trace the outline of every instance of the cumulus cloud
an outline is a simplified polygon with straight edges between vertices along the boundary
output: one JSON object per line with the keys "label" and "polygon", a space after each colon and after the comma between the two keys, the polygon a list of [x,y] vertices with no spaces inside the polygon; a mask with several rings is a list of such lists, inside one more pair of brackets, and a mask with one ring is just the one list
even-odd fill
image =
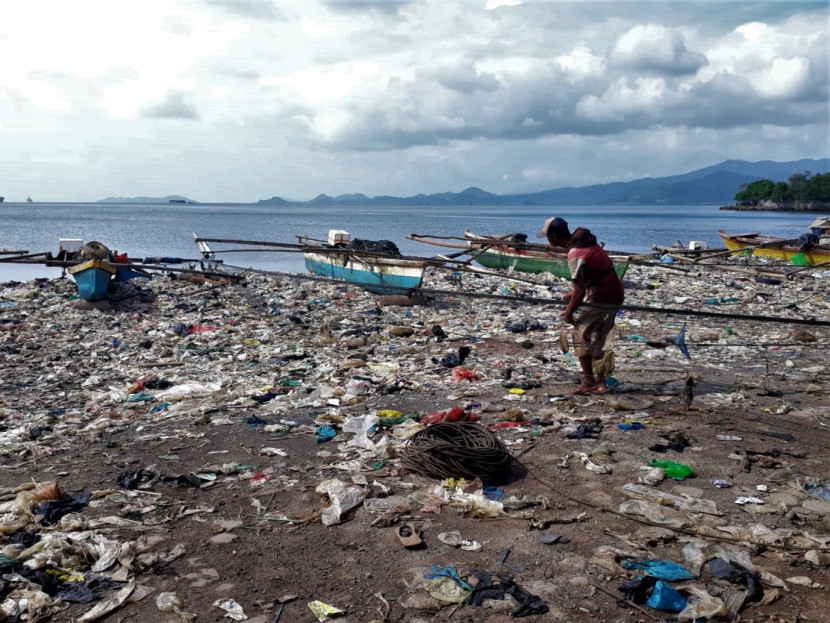
{"label": "cumulus cloud", "polygon": [[609,62],[623,68],[641,71],[651,71],[672,74],[687,74],[695,72],[707,62],[704,55],[687,49],[682,34],[661,25],[653,24],[635,26],[621,35],[613,45],[609,55]]}
{"label": "cumulus cloud", "polygon": [[140,116],[146,118],[199,120],[199,114],[196,108],[188,99],[186,94],[178,91],[169,91],[161,101],[152,103],[143,107],[139,112]]}
{"label": "cumulus cloud", "polygon": [[[482,179],[551,180],[578,175],[586,167],[572,166],[569,154],[598,161],[597,182],[637,174],[627,168],[637,154],[673,148],[714,157],[741,157],[752,152],[768,154],[765,139],[781,153],[788,140],[812,158],[827,145],[830,56],[827,7],[815,3],[715,2],[521,2],[517,0],[237,0],[145,0],[139,5],[86,0],[102,25],[89,20],[69,4],[56,3],[49,24],[37,19],[43,7],[36,2],[8,4],[0,21],[0,57],[16,59],[0,67],[0,116],[37,127],[47,117],[68,144],[78,144],[94,132],[102,145],[148,130],[130,125],[137,117],[201,121],[188,124],[151,124],[154,132],[174,131],[208,143],[217,137],[242,155],[256,151],[271,172],[290,149],[293,162],[303,163],[285,183],[297,189],[301,170],[348,181],[365,168],[365,181],[383,185],[426,183],[445,174],[483,187]],[[418,165],[393,176],[386,173],[403,161]],[[729,137],[712,150],[712,136]],[[346,190],[374,193],[373,185]],[[4,135],[4,145],[13,145],[16,137]],[[338,176],[346,161],[349,175]]]}
{"label": "cumulus cloud", "polygon": [[597,55],[584,43],[580,43],[576,47],[566,54],[555,57],[554,61],[567,77],[571,83],[583,80],[587,78],[601,75],[605,71],[606,60]]}

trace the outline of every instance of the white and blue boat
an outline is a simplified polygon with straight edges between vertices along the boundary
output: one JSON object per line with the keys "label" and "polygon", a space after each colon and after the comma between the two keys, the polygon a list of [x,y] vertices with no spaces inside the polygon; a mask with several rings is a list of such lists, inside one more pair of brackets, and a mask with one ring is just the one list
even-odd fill
{"label": "white and blue boat", "polygon": [[116,268],[107,261],[99,260],[91,260],[74,266],[69,267],[68,271],[76,281],[80,298],[90,301],[98,301],[106,298],[109,284],[116,272]]}
{"label": "white and blue boat", "polygon": [[333,244],[326,244],[320,241],[301,236],[297,236],[304,249],[304,259],[307,270],[314,275],[346,281],[376,294],[397,294],[410,295],[421,286],[427,265],[426,261],[367,251],[361,251],[347,245],[348,234],[333,229],[329,236],[332,240],[332,234],[345,234],[346,238]]}
{"label": "white and blue boat", "polygon": [[341,280],[378,294],[400,294],[409,296],[421,286],[426,268],[431,263],[425,258],[412,258],[401,256],[396,246],[389,241],[351,241],[348,232],[340,230],[330,230],[328,242],[304,236],[297,236],[298,244],[289,243],[201,237],[194,233],[194,239],[205,261],[214,261],[217,253],[250,251],[254,249],[232,249],[214,250],[206,243],[237,244],[255,247],[267,247],[286,252],[303,252],[306,270],[317,276]]}

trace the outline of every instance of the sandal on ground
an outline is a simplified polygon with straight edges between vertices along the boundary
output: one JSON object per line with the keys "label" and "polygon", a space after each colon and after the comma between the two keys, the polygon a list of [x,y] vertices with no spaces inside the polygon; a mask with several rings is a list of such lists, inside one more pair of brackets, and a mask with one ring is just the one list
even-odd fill
{"label": "sandal on ground", "polygon": [[422,545],[422,541],[417,530],[415,528],[414,524],[410,523],[398,525],[395,532],[402,545],[407,548],[413,548]]}

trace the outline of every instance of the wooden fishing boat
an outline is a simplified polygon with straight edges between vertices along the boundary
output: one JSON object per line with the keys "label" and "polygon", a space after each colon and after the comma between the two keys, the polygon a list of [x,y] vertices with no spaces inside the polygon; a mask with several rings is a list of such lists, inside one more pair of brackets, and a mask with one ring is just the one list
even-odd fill
{"label": "wooden fishing boat", "polygon": [[90,301],[99,301],[106,297],[109,284],[113,276],[116,272],[116,268],[107,261],[99,260],[92,260],[68,267],[67,269],[76,282],[79,295],[82,299]]}
{"label": "wooden fishing boat", "polygon": [[821,240],[816,237],[809,239],[804,237],[797,239],[779,237],[757,233],[739,234],[729,234],[719,229],[719,233],[727,249],[734,252],[745,251],[757,256],[768,257],[784,260],[800,266],[811,266],[830,262],[830,245],[811,242],[809,240]]}
{"label": "wooden fishing boat", "polygon": [[[218,253],[249,252],[265,247],[274,252],[303,253],[306,268],[310,273],[324,277],[343,280],[378,294],[401,294],[408,295],[421,286],[426,267],[434,264],[427,258],[402,257],[392,242],[372,243],[368,241],[350,241],[349,233],[339,230],[330,230],[329,242],[297,235],[298,243],[289,243],[201,237],[194,233],[194,239],[203,257],[212,260]],[[211,242],[243,245],[242,249],[214,249],[207,245]],[[370,245],[366,247],[354,246],[359,242]]]}
{"label": "wooden fishing boat", "polygon": [[399,294],[410,295],[421,286],[428,261],[422,260],[358,251],[345,244],[330,245],[321,241],[302,236],[296,236],[304,251],[305,266],[310,273],[324,277],[343,280],[359,286],[368,291],[379,294]]}
{"label": "wooden fishing boat", "polygon": [[[475,234],[467,230],[462,238],[450,237],[441,237],[413,234],[406,237],[412,240],[449,248],[465,250],[473,261],[489,269],[511,271],[535,274],[548,273],[564,279],[571,279],[570,270],[567,263],[567,253],[565,249],[553,250],[546,244],[526,242],[526,237],[514,234],[488,237]],[[629,256],[610,254],[616,274],[622,279],[628,268]],[[453,239],[463,241],[460,243],[446,242]]]}

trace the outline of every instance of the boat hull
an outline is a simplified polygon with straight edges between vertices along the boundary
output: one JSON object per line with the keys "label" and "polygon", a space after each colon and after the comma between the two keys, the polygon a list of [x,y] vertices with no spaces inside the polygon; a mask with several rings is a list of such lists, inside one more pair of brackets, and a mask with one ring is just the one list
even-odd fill
{"label": "boat hull", "polygon": [[[787,239],[760,234],[753,234],[731,235],[719,229],[720,235],[727,249],[733,251],[751,251],[753,255],[773,258],[806,265],[813,265],[820,264],[830,261],[830,248],[822,247],[807,249],[802,249],[794,245],[781,244],[781,241]],[[797,262],[792,261],[798,256]]]}
{"label": "boat hull", "polygon": [[108,288],[111,280],[116,271],[114,267],[107,262],[98,260],[92,260],[69,268],[68,271],[72,276],[76,282],[80,298],[90,301],[97,301],[106,298]]}
{"label": "boat hull", "polygon": [[[484,267],[499,270],[512,270],[527,273],[549,273],[564,279],[571,279],[570,270],[565,256],[558,257],[539,252],[518,250],[508,247],[480,249],[471,253],[474,257],[474,261]],[[628,269],[628,260],[612,260],[615,271],[621,280]]]}
{"label": "boat hull", "polygon": [[343,280],[359,286],[371,292],[379,294],[409,294],[421,285],[426,264],[418,261],[389,258],[375,258],[359,259],[346,252],[306,252],[304,256],[307,270],[313,274],[324,277]]}

